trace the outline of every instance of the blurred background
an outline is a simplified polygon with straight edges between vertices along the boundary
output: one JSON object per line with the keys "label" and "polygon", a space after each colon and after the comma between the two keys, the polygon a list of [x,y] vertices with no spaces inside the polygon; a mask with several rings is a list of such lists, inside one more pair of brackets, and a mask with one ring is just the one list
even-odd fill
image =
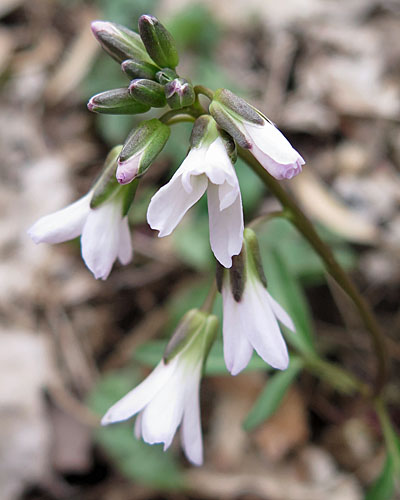
{"label": "blurred background", "polygon": [[[299,372],[273,416],[250,422],[248,416],[268,379],[267,367],[255,357],[246,372],[234,378],[225,371],[220,340],[211,353],[201,393],[206,465],[198,469],[189,467],[176,441],[167,453],[133,439],[132,422],[101,430],[97,422],[107,408],[142,379],[159,359],[167,338],[187,308],[201,305],[215,272],[208,241],[208,220],[205,199],[190,211],[173,235],[159,241],[146,224],[146,209],[153,192],[165,183],[186,155],[190,126],[177,124],[164,151],[142,181],[130,214],[135,252],[134,262],[124,268],[116,265],[107,282],[96,282],[80,258],[79,240],[57,246],[33,245],[25,231],[36,219],[69,203],[88,191],[110,147],[123,142],[131,128],[150,112],[138,117],[94,115],[85,108],[92,94],[129,83],[115,62],[102,53],[90,30],[90,21],[98,19],[120,22],[135,30],[141,13],[157,15],[175,37],[181,57],[178,73],[210,88],[227,87],[249,100],[278,125],[308,162],[303,173],[287,185],[375,309],[388,338],[393,375],[388,389],[391,417],[400,426],[399,360],[400,236],[400,4],[398,0],[202,0],[0,0],[0,500],[106,499],[111,500],[211,499],[282,500],[360,500],[381,470],[385,455],[377,417],[362,400],[333,390],[327,380]],[[325,273],[320,261],[288,222],[278,220],[258,227],[266,273],[273,295],[284,304],[321,355],[369,381],[373,378],[375,359],[366,334],[351,304]],[[248,167],[239,161],[237,167],[247,221],[279,206]]]}

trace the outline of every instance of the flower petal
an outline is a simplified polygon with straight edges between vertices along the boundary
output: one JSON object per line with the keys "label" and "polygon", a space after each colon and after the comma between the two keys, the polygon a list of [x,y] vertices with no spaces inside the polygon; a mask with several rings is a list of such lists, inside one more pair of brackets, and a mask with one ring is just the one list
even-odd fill
{"label": "flower petal", "polygon": [[134,427],[134,434],[136,438],[136,439],[140,439],[142,436],[142,412],[141,412],[137,415]]}
{"label": "flower petal", "polygon": [[240,253],[243,241],[243,213],[241,197],[239,188],[231,188],[236,191],[237,195],[235,200],[231,205],[220,211],[219,190],[222,188],[210,183],[207,193],[208,201],[210,242],[213,253],[219,262],[225,267],[229,268],[232,264],[232,256]]}
{"label": "flower petal", "polygon": [[278,320],[294,333],[295,331],[295,327],[293,322],[290,316],[277,301],[269,294],[267,290],[266,289],[267,296],[273,311]]}
{"label": "flower petal", "polygon": [[119,183],[122,185],[129,183],[138,175],[139,165],[141,159],[144,152],[139,153],[134,155],[127,160],[123,162],[118,161],[118,164],[116,172],[116,177]]}
{"label": "flower petal", "polygon": [[128,419],[143,409],[168,382],[176,368],[176,362],[172,361],[166,365],[162,360],[146,379],[135,388],[127,394],[110,408],[102,419],[101,424],[106,425]]}
{"label": "flower petal", "polygon": [[190,376],[190,381],[186,381],[185,393],[184,410],[181,431],[181,435],[182,447],[188,460],[192,462],[195,465],[201,465],[203,461],[203,449],[201,423],[199,396],[199,391],[201,372],[201,364],[199,364],[193,371]]}
{"label": "flower petal", "polygon": [[267,292],[262,284],[257,281],[251,282],[247,281],[240,305],[241,309],[242,317],[246,319],[247,324],[246,333],[248,339],[256,351],[262,359],[273,367],[282,370],[287,368],[289,360],[286,344],[280,331],[278,323],[271,306]]}
{"label": "flower petal", "polygon": [[209,147],[205,151],[204,166],[206,175],[213,184],[224,184],[225,182],[234,187],[238,185],[236,173],[231,161],[228,155],[221,137],[217,137],[217,139],[211,143]]}
{"label": "flower petal", "polygon": [[141,421],[142,435],[144,441],[150,444],[160,443],[164,443],[164,450],[166,450],[171,444],[177,428],[182,419],[184,407],[184,391],[186,381],[179,358],[177,362],[176,368],[171,376],[159,392],[155,395],[144,409],[142,415],[142,423]]}
{"label": "flower petal", "polygon": [[246,331],[248,324],[244,323],[245,314],[241,314],[241,310],[242,304],[235,301],[231,292],[228,280],[224,285],[222,290],[223,304],[223,329],[224,357],[226,366],[228,370],[232,375],[236,375],[246,367],[250,360],[253,352],[253,348],[246,336]]}
{"label": "flower petal", "polygon": [[150,226],[153,229],[159,230],[159,237],[167,236],[174,230],[188,210],[199,200],[204,193],[207,187],[207,178],[203,175],[190,176],[191,193],[183,188],[181,175],[174,175],[171,180],[156,193],[152,198],[149,205],[147,213],[147,219]]}
{"label": "flower petal", "polygon": [[36,244],[43,242],[54,244],[59,243],[73,239],[80,235],[84,226],[87,217],[90,211],[90,202],[92,193],[90,192],[82,198],[62,209],[39,219],[28,231],[28,234]]}
{"label": "flower petal", "polygon": [[119,250],[119,239],[121,216],[121,208],[119,204],[111,201],[105,203],[99,207],[91,210],[82,231],[81,244],[81,248],[82,256],[87,266],[92,272],[96,279],[106,279],[110,272]]}
{"label": "flower petal", "polygon": [[267,121],[261,126],[246,122],[243,124],[250,141],[252,143],[251,152],[271,175],[278,179],[289,179],[300,173],[305,162],[298,152],[293,148],[289,142],[279,130],[274,125]]}
{"label": "flower petal", "polygon": [[131,237],[129,227],[128,218],[124,217],[120,222],[119,243],[118,254],[118,258],[122,265],[128,264],[132,259],[133,252],[132,249]]}

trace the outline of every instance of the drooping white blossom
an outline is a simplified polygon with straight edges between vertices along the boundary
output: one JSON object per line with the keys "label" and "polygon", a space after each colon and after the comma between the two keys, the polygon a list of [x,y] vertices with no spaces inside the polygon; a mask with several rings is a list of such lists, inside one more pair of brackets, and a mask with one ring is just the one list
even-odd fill
{"label": "drooping white blossom", "polygon": [[90,207],[93,191],[90,191],[87,195],[64,208],[41,218],[28,230],[28,234],[36,244],[45,242],[51,244],[64,242],[75,238],[81,235],[81,253],[86,265],[94,275],[96,279],[107,279],[116,258],[124,265],[130,262],[132,255],[131,239],[127,217],[122,215],[122,197],[115,196],[95,208]]}
{"label": "drooping white blossom", "polygon": [[290,179],[300,173],[305,162],[301,156],[291,145],[281,132],[260,112],[244,100],[226,89],[220,89],[215,92],[213,100],[210,106],[210,112],[220,127],[225,130],[244,148],[249,150],[266,170],[274,177],[279,180]]}
{"label": "drooping white blossom", "polygon": [[274,368],[282,370],[286,369],[289,361],[287,348],[278,324],[278,320],[294,332],[294,326],[292,320],[286,312],[265,288],[261,282],[254,280],[247,280],[240,302],[235,301],[227,279],[222,288],[223,306],[223,327],[224,355],[226,366],[232,375],[236,375],[246,367],[250,360],[254,349],[263,360]]}
{"label": "drooping white blossom", "polygon": [[165,451],[170,445],[180,424],[181,445],[187,457],[194,465],[201,465],[203,460],[203,452],[199,398],[199,389],[203,364],[215,336],[217,325],[217,318],[198,311],[189,311],[181,325],[186,321],[183,327],[186,332],[182,336],[182,327],[177,328],[178,339],[181,343],[184,336],[188,336],[188,341],[183,341],[183,346],[168,360],[163,359],[146,379],[110,408],[102,419],[102,426],[126,420],[137,414],[135,429],[135,436],[150,444],[163,443]]}
{"label": "drooping white blossom", "polygon": [[212,251],[219,262],[226,267],[230,267],[232,263],[232,257],[240,252],[243,239],[243,213],[240,189],[235,170],[226,150],[223,140],[219,134],[215,134],[211,141],[204,140],[196,147],[191,148],[186,158],[168,183],[159,190],[153,197],[148,208],[147,219],[150,226],[159,231],[159,237],[167,236],[173,231],[186,213],[202,196],[207,191],[209,219],[210,241]]}
{"label": "drooping white blossom", "polygon": [[232,375],[236,375],[246,367],[250,360],[254,349],[263,360],[274,368],[282,370],[287,368],[289,360],[286,344],[281,332],[278,320],[291,330],[296,331],[292,319],[267,290],[259,253],[258,243],[254,232],[247,228],[244,233],[244,243],[242,252],[235,260],[231,269],[224,271],[221,285],[221,290],[223,301],[223,335],[225,364]]}

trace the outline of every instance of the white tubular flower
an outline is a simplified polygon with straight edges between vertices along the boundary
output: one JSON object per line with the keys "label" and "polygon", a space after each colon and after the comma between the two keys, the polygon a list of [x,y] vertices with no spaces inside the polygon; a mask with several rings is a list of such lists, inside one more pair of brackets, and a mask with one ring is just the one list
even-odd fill
{"label": "white tubular flower", "polygon": [[[120,187],[115,180],[116,188],[107,183],[103,184],[103,175],[94,188],[87,193],[84,197],[62,209],[41,218],[28,230],[28,234],[36,244],[41,243],[61,243],[75,238],[81,235],[81,251],[84,262],[96,279],[100,278],[104,280],[108,277],[114,262],[118,258],[122,265],[128,264],[132,257],[132,247],[127,215],[127,211],[132,200],[132,189]],[[113,149],[107,158],[105,172],[106,178],[110,167],[115,170],[119,148]]]}
{"label": "white tubular flower", "polygon": [[265,116],[242,99],[226,89],[220,89],[215,92],[213,100],[210,106],[210,112],[220,127],[227,131],[237,142],[242,147],[249,150],[266,170],[274,177],[279,180],[290,179],[300,173],[305,162],[299,153],[295,150],[284,136]]}
{"label": "white tubular flower", "polygon": [[191,148],[188,155],[169,182],[158,191],[153,197],[148,208],[147,219],[150,226],[154,229],[159,230],[159,237],[167,236],[173,231],[186,213],[201,197],[207,189],[211,247],[216,259],[224,266],[229,268],[232,264],[232,256],[238,254],[241,250],[243,238],[243,211],[239,184],[231,158],[234,152],[234,145],[231,138],[218,132],[215,122],[210,116],[203,115],[195,121],[191,139]]}
{"label": "white tubular flower", "polygon": [[128,419],[137,414],[135,425],[135,436],[150,444],[164,443],[164,451],[169,447],[179,425],[181,424],[181,439],[182,447],[188,460],[197,465],[201,465],[203,461],[203,452],[199,398],[199,388],[203,365],[215,337],[218,321],[216,317],[197,310],[191,310],[184,317],[166,350],[164,357],[150,375],[140,384],[109,409],[102,420],[102,426]]}
{"label": "white tubular flower", "polygon": [[295,330],[294,325],[290,317],[268,292],[266,288],[266,283],[260,260],[258,243],[254,231],[245,228],[243,250],[239,256],[234,258],[234,263],[231,269],[223,271],[223,276],[219,275],[219,286],[223,300],[223,335],[225,364],[232,375],[236,375],[246,367],[250,360],[254,349],[263,360],[274,368],[282,370],[287,368],[289,360],[287,348],[279,327],[278,320],[291,330]]}

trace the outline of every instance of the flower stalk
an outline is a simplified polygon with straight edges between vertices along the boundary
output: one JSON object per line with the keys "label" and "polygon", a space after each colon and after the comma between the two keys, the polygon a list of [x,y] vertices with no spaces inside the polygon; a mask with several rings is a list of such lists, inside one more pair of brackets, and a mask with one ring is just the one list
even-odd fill
{"label": "flower stalk", "polygon": [[352,280],[339,264],[333,254],[330,248],[321,239],[310,221],[295,202],[282,187],[260,164],[257,159],[250,154],[249,151],[239,148],[238,154],[252,169],[277,198],[281,203],[285,210],[286,216],[310,244],[323,261],[328,272],[348,295],[356,307],[359,314],[370,336],[371,341],[376,357],[377,368],[375,378],[373,384],[373,394],[378,395],[382,393],[388,378],[388,359],[384,337],[383,333],[369,305],[357,289]]}

